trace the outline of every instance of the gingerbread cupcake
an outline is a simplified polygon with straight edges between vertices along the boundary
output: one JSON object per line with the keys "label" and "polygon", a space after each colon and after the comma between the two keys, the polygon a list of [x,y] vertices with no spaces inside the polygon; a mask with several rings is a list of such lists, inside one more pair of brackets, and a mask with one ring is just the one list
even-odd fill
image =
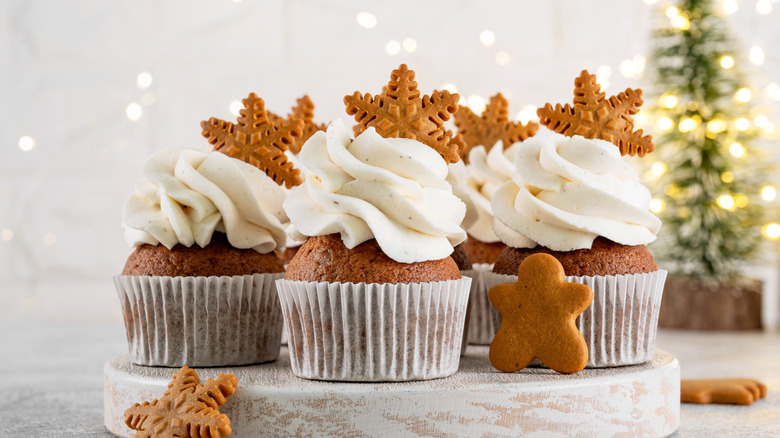
{"label": "gingerbread cupcake", "polygon": [[349,381],[401,381],[430,379],[448,376],[457,370],[471,278],[462,277],[451,255],[454,246],[465,240],[465,233],[460,227],[466,207],[454,194],[447,180],[447,163],[457,161],[457,152],[442,124],[457,107],[458,96],[444,91],[420,97],[412,71],[402,64],[393,74],[384,94],[377,96],[356,94],[344,98],[348,111],[361,124],[355,139],[341,121],[332,122],[325,133],[317,132],[304,146],[299,157],[306,173],[306,182],[291,192],[283,205],[291,221],[292,234],[309,237],[289,265],[284,279],[276,282],[288,330],[291,367],[297,376],[313,379]]}
{"label": "gingerbread cupcake", "polygon": [[291,119],[278,125],[268,121],[262,99],[250,93],[236,125],[215,119],[202,123],[203,135],[215,146],[212,152],[170,149],[155,153],[145,161],[142,171],[144,178],[125,203],[123,217],[126,241],[136,248],[128,259],[122,274],[114,277],[124,314],[131,360],[136,364],[159,366],[219,366],[253,364],[275,360],[279,355],[282,321],[275,281],[283,276],[284,264],[275,251],[284,247],[288,220],[282,206],[286,193],[276,182],[292,186],[300,182],[299,172],[284,157],[284,151],[295,136],[301,135],[302,122]]}
{"label": "gingerbread cupcake", "polygon": [[472,344],[489,345],[496,331],[491,314],[491,308],[482,276],[484,272],[491,270],[498,255],[506,246],[493,231],[493,218],[491,202],[494,193],[502,184],[511,179],[514,172],[514,154],[522,141],[533,136],[540,127],[535,123],[512,122],[508,120],[508,100],[499,92],[490,98],[482,115],[477,117],[468,107],[462,106],[454,116],[459,135],[465,146],[460,151],[463,161],[467,162],[467,177],[461,184],[463,190],[475,205],[477,219],[463,228],[468,232],[468,239],[463,245],[474,263],[473,269],[477,272],[476,283],[470,296],[470,312],[468,332],[468,342]]}
{"label": "gingerbread cupcake", "polygon": [[575,81],[575,105],[548,105],[538,110],[541,123],[555,132],[542,133],[522,143],[514,156],[516,171],[511,179],[497,190],[492,201],[495,232],[508,247],[499,255],[492,272],[485,274],[486,287],[515,281],[520,263],[531,254],[540,253],[550,254],[562,263],[568,281],[586,284],[594,291],[593,303],[576,322],[589,347],[588,368],[637,364],[653,359],[658,314],[666,271],[659,270],[645,245],[654,240],[662,222],[649,211],[650,191],[640,183],[637,174],[620,155],[643,155],[654,150],[651,137],[634,130],[632,116],[641,104],[641,90],[629,89],[606,100],[594,76],[584,71]]}

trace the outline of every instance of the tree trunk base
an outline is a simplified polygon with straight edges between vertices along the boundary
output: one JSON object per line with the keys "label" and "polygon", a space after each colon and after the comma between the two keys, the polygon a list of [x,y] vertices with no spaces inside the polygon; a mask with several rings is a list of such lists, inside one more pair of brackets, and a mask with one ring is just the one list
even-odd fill
{"label": "tree trunk base", "polygon": [[666,281],[659,317],[659,327],[668,328],[704,330],[761,330],[761,297],[762,283],[756,279],[737,282],[719,283],[712,285],[704,284],[694,279],[686,277],[669,277]]}

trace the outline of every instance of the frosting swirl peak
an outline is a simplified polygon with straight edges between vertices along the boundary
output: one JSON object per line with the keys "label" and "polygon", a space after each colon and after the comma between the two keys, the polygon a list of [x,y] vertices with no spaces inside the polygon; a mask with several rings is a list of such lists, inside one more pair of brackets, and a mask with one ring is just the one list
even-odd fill
{"label": "frosting swirl peak", "polygon": [[125,227],[125,240],[132,246],[163,244],[168,250],[179,244],[189,247],[195,243],[202,247],[208,245],[215,231],[224,232],[230,244],[239,249],[251,248],[261,253],[267,253],[286,244],[285,225],[287,218],[281,206],[286,192],[257,167],[217,152],[205,152],[181,149],[166,149],[151,155],[145,162],[142,169],[144,179],[138,183],[138,189],[126,201],[123,210],[123,223]]}
{"label": "frosting swirl peak", "polygon": [[293,189],[284,203],[284,207],[291,220],[290,234],[295,238],[339,233],[346,246],[352,248],[374,237],[386,255],[398,262],[407,263],[441,259],[450,255],[454,246],[465,240],[467,234],[459,227],[466,211],[465,205],[452,192],[452,188],[446,180],[448,172],[447,164],[435,150],[419,141],[399,138],[383,138],[371,127],[352,140],[342,121],[336,120],[328,127],[327,132],[317,132],[304,144],[299,156],[306,173],[305,183]]}
{"label": "frosting swirl peak", "polygon": [[494,230],[506,245],[520,248],[541,245],[556,251],[568,251],[590,247],[596,237],[601,236],[623,245],[643,245],[654,241],[661,224],[660,220],[648,211],[651,198],[649,190],[640,183],[637,173],[621,157],[619,149],[604,140],[589,140],[580,136],[568,137],[551,133],[548,135],[539,135],[523,142],[515,154],[516,171],[512,178],[495,192],[492,205],[495,217]]}

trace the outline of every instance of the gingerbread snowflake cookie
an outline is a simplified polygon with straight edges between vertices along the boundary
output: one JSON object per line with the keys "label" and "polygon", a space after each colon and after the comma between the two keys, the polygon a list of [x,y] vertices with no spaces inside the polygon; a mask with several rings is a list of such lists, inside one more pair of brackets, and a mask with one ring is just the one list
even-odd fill
{"label": "gingerbread snowflake cookie", "polygon": [[204,438],[221,438],[230,435],[232,431],[229,418],[217,410],[235,391],[238,381],[234,375],[220,373],[216,380],[209,379],[203,386],[196,372],[186,365],[174,374],[162,398],[140,404],[136,403],[124,412],[126,426],[136,431],[135,438],[150,438],[154,437],[165,438],[183,437]]}
{"label": "gingerbread snowflake cookie", "polygon": [[563,106],[556,104],[554,108],[548,103],[537,111],[541,124],[558,133],[569,136],[579,135],[589,139],[597,138],[611,142],[618,146],[622,155],[644,155],[655,150],[651,135],[644,136],[642,130],[634,130],[633,116],[642,104],[642,90],[629,88],[615,96],[605,97],[605,93],[601,91],[595,75],[591,75],[587,70],[583,70],[575,82],[573,106],[568,103]]}
{"label": "gingerbread snowflake cookie", "polygon": [[215,150],[253,165],[261,169],[278,184],[284,184],[288,189],[302,182],[300,172],[284,154],[295,141],[294,139],[303,136],[304,121],[293,117],[279,124],[270,120],[263,100],[253,92],[243,101],[244,108],[240,110],[240,115],[237,119],[237,124],[214,118],[201,122],[202,134],[213,145]]}
{"label": "gingerbread snowflake cookie", "polygon": [[525,140],[535,135],[539,128],[538,124],[531,122],[524,124],[520,122],[511,122],[508,118],[508,100],[500,92],[490,98],[482,115],[478,116],[466,106],[460,106],[459,110],[454,114],[455,124],[458,128],[458,132],[466,146],[461,151],[461,157],[466,163],[468,159],[468,153],[475,146],[482,145],[489,151],[498,141],[502,142],[504,150],[508,148],[514,143]]}
{"label": "gingerbread snowflake cookie", "polygon": [[452,142],[452,133],[444,128],[444,124],[458,109],[459,94],[446,91],[434,91],[431,96],[425,95],[421,97],[418,89],[414,71],[403,64],[392,72],[390,81],[379,95],[373,96],[369,93],[363,94],[357,91],[353,94],[344,97],[346,112],[354,117],[359,124],[355,130],[356,136],[369,127],[374,127],[379,135],[385,138],[405,138],[417,140],[435,149],[448,164],[459,161],[459,145]]}

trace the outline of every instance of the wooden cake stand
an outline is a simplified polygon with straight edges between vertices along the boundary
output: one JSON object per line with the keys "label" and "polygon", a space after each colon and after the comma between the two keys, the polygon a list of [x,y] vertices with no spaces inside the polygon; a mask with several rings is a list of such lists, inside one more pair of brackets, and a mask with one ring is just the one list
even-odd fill
{"label": "wooden cake stand", "polygon": [[[233,373],[240,381],[235,393],[219,410],[229,416],[234,437],[267,436],[328,436],[351,437],[410,436],[442,437],[465,436],[516,436],[542,432],[544,436],[668,436],[678,428],[680,416],[680,368],[677,359],[668,353],[657,351],[653,360],[642,365],[604,369],[587,369],[575,375],[562,375],[547,369],[527,368],[513,374],[501,373],[492,368],[487,358],[488,347],[470,346],[461,361],[459,371],[451,377],[432,381],[397,383],[338,383],[304,380],[291,373],[287,348],[282,348],[279,361],[263,365],[196,369],[203,383],[221,373]],[[109,430],[119,437],[131,437],[135,434],[123,423],[123,411],[133,404],[161,397],[176,369],[133,365],[125,355],[110,359],[105,365],[104,420]]]}

